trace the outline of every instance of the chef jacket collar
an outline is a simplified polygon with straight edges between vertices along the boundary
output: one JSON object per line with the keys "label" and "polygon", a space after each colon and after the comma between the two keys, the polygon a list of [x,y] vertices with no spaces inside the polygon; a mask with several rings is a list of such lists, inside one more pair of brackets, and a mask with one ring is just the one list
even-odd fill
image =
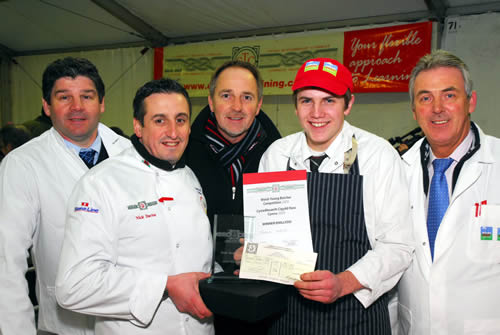
{"label": "chef jacket collar", "polygon": [[166,171],[172,171],[176,169],[185,167],[185,158],[183,154],[177,163],[173,165],[167,161],[157,158],[150,154],[141,142],[140,142],[138,137],[134,134],[131,138],[131,142],[138,153],[148,162],[156,167]]}

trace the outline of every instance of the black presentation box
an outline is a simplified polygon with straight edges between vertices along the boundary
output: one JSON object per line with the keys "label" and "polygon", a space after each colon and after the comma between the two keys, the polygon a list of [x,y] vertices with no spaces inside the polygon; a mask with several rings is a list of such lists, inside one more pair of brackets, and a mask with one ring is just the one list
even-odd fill
{"label": "black presentation box", "polygon": [[281,312],[286,308],[288,286],[271,282],[245,279],[224,279],[215,277],[200,281],[199,286],[201,296],[204,302],[211,311],[216,314],[252,323],[254,323]]}
{"label": "black presentation box", "polygon": [[260,321],[285,309],[287,300],[287,289],[286,285],[257,280],[240,279],[232,273],[239,268],[233,257],[234,252],[241,246],[240,238],[244,237],[244,230],[245,218],[240,215],[214,215],[213,239],[214,243],[212,273],[217,272],[208,279],[199,282],[199,286],[201,297],[209,309],[215,314],[252,323]]}

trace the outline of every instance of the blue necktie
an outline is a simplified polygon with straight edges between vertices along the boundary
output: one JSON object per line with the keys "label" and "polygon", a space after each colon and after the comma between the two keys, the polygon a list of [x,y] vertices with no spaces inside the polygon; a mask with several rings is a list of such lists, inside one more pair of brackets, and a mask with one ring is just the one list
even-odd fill
{"label": "blue necktie", "polygon": [[94,166],[94,159],[96,151],[92,149],[81,149],[79,153],[80,158],[83,160],[88,167],[89,169]]}
{"label": "blue necktie", "polygon": [[434,172],[430,187],[428,209],[427,223],[429,243],[432,259],[434,255],[434,247],[436,235],[443,217],[448,207],[449,203],[448,187],[446,179],[445,172],[454,161],[450,157],[445,159],[435,159],[432,163],[434,168]]}

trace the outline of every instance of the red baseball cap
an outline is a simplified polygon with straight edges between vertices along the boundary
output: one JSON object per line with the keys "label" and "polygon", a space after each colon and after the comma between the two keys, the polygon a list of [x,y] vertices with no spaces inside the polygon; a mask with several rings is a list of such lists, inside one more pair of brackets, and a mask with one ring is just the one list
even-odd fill
{"label": "red baseball cap", "polygon": [[336,60],[328,58],[314,58],[306,61],[301,67],[297,73],[292,88],[293,91],[306,87],[317,87],[325,90],[340,96],[344,95],[349,88],[352,93],[353,89],[352,73],[348,69]]}

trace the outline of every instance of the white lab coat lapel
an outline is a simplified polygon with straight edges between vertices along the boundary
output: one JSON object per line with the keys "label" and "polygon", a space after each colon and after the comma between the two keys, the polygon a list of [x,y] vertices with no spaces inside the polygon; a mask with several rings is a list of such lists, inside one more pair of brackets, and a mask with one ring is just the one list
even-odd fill
{"label": "white lab coat lapel", "polygon": [[[474,161],[466,162],[462,168],[454,190],[450,200],[450,204],[445,214],[441,223],[436,237],[434,255],[434,263],[438,262],[440,257],[442,257],[454,242],[459,231],[464,228],[470,219],[469,217],[459,218],[451,213],[457,213],[457,211],[449,210],[455,206],[464,206],[464,201],[459,201],[465,190],[469,189],[478,179],[482,173],[482,169],[481,164],[474,160]],[[470,204],[470,208],[472,208],[474,204],[472,198]]]}
{"label": "white lab coat lapel", "polygon": [[[469,199],[462,199],[465,191],[472,187],[478,180],[486,167],[485,164],[490,164],[494,162],[494,157],[492,154],[485,137],[481,130],[479,130],[480,138],[480,142],[482,149],[475,155],[465,162],[462,168],[454,190],[450,200],[449,208],[446,212],[437,234],[436,239],[434,261],[435,262],[450,248],[460,230],[463,229],[470,219],[469,217],[459,218],[455,216],[450,216],[449,212],[456,213],[460,211],[449,211],[454,206],[464,206],[464,204],[470,204],[471,209],[477,199],[470,198],[472,194],[468,193]],[[475,187],[475,189],[488,189],[487,184],[482,187]],[[488,182],[486,177],[482,182]]]}
{"label": "white lab coat lapel", "polygon": [[432,262],[429,245],[426,221],[425,205],[426,201],[426,196],[423,190],[423,172],[420,160],[420,142],[415,144],[416,148],[403,157],[404,162],[409,164],[408,173],[409,180],[408,178],[409,189],[414,190],[418,190],[418,192],[410,193],[410,202],[413,228],[416,243],[415,244],[415,253],[420,256],[415,259],[421,263],[420,267],[426,280],[429,279]]}

